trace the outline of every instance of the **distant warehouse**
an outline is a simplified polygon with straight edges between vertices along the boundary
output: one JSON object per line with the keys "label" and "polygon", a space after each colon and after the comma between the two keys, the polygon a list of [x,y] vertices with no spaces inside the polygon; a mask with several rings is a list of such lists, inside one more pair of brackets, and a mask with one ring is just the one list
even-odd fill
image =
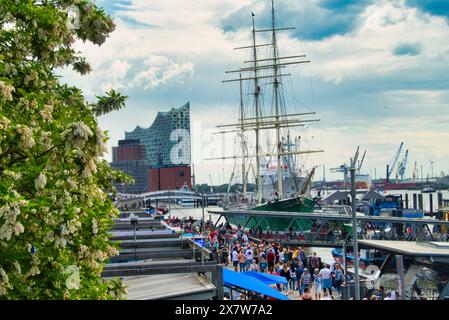
{"label": "distant warehouse", "polygon": [[132,132],[125,132],[125,139],[118,142],[118,146],[113,147],[113,159],[111,166],[116,169],[124,171],[135,179],[135,185],[116,184],[118,191],[124,193],[139,193],[158,190],[179,189],[186,187],[191,188],[191,147],[190,124],[190,107],[189,102],[178,108],[173,108],[167,112],[158,112],[156,118],[151,126],[147,128],[142,128],[138,125]]}

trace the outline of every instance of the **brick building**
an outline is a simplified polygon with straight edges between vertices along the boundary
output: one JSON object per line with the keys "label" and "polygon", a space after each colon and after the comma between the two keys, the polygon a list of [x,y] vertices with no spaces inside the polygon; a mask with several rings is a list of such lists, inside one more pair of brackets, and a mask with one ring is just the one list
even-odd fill
{"label": "brick building", "polygon": [[188,103],[178,108],[173,108],[167,112],[159,112],[151,126],[147,128],[142,128],[138,125],[132,132],[125,132],[125,139],[118,142],[118,146],[113,147],[113,159],[111,166],[127,173],[135,179],[135,185],[115,185],[118,191],[124,193],[139,193],[158,190],[179,189],[185,186],[191,187],[191,170],[190,166],[191,158],[190,123],[190,105]]}

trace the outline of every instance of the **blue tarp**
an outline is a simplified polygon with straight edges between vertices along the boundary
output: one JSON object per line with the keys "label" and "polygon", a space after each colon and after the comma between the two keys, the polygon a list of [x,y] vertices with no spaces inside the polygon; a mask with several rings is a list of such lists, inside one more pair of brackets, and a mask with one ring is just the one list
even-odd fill
{"label": "blue tarp", "polygon": [[276,299],[283,300],[289,300],[288,297],[259,280],[251,276],[240,273],[224,268],[223,271],[223,281],[224,285],[230,285],[241,288],[247,290],[259,293]]}
{"label": "blue tarp", "polygon": [[245,275],[250,276],[264,283],[265,284],[287,284],[287,281],[285,277],[273,275],[265,273],[263,273],[252,271],[248,271],[243,273]]}

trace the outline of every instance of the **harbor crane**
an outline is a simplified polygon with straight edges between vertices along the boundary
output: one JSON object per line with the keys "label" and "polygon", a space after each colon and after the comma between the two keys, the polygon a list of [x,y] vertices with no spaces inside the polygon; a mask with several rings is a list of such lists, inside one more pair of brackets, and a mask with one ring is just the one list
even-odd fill
{"label": "harbor crane", "polygon": [[[336,173],[334,172],[339,172],[343,173],[343,177],[345,185],[346,187],[346,183],[349,182],[349,178],[350,166],[345,163],[335,168],[330,168],[330,172]],[[365,158],[366,153],[366,149],[363,154],[362,159],[357,161],[357,166],[355,163],[353,164],[355,168],[358,173],[359,174]],[[358,148],[356,154],[358,158]]]}
{"label": "harbor crane", "polygon": [[386,173],[386,183],[389,183],[389,179],[392,173],[393,173],[399,158],[402,151],[403,143],[402,141],[397,151],[391,164],[392,165],[387,164]]}
{"label": "harbor crane", "polygon": [[397,173],[401,180],[404,180],[404,174],[406,169],[408,158],[408,154],[409,150],[407,149],[405,153],[405,155],[403,159],[399,164]]}
{"label": "harbor crane", "polygon": [[358,160],[358,164],[357,171],[359,175],[360,173],[360,171],[363,164],[364,158],[365,160],[366,151],[367,150],[365,150],[361,160],[359,162]]}
{"label": "harbor crane", "polygon": [[415,181],[418,179],[418,173],[419,175],[417,167],[417,161],[415,161],[414,166],[412,178],[414,182]]}
{"label": "harbor crane", "polygon": [[211,184],[210,189],[211,193],[214,193],[213,186],[213,184],[211,174],[209,174],[209,176]]}
{"label": "harbor crane", "polygon": [[346,183],[348,182],[349,178],[349,169],[350,167],[345,163],[338,167],[332,168],[330,168],[330,172],[334,173],[338,172],[343,173],[343,178],[345,186],[346,188]]}

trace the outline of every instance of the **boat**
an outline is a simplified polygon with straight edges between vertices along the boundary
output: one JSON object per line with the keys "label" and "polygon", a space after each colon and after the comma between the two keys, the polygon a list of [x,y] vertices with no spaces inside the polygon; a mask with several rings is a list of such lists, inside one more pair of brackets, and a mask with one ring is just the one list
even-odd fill
{"label": "boat", "polygon": [[402,195],[387,195],[382,199],[372,200],[369,205],[365,207],[365,214],[372,216],[388,216],[393,217],[416,218],[423,218],[424,214],[423,210],[403,208]]}
{"label": "boat", "polygon": [[429,186],[424,187],[421,191],[423,193],[432,193],[437,191],[432,187],[428,185]]}
{"label": "boat", "polygon": [[[210,158],[210,160],[235,159],[235,169],[241,159],[241,175],[242,192],[235,197],[227,196],[223,201],[223,209],[240,213],[227,216],[228,222],[235,226],[244,226],[248,229],[256,227],[261,231],[274,232],[281,234],[299,232],[312,229],[313,224],[309,218],[297,219],[295,223],[291,222],[292,218],[271,216],[265,217],[258,222],[253,213],[257,211],[303,213],[329,213],[350,214],[344,206],[320,208],[317,197],[312,197],[310,193],[312,181],[316,166],[306,170],[299,158],[302,155],[320,153],[324,150],[305,150],[300,136],[296,136],[290,129],[294,127],[300,127],[320,120],[310,118],[315,112],[302,112],[288,113],[286,102],[285,96],[281,78],[289,75],[284,70],[290,65],[308,63],[304,54],[280,56],[277,41],[277,32],[290,29],[283,26],[277,26],[274,7],[274,2],[272,2],[271,15],[271,26],[257,31],[255,27],[254,14],[252,16],[252,45],[239,48],[252,50],[252,55],[246,63],[251,64],[236,70],[227,71],[228,74],[239,74],[234,78],[222,82],[240,82],[240,98],[239,121],[233,124],[218,125],[217,128],[233,129],[229,131],[220,131],[220,133],[237,133],[240,140],[239,154],[228,157]],[[265,33],[267,31],[271,36],[268,43],[262,44],[273,49],[268,57],[259,57],[256,48],[261,45],[256,42],[256,34]],[[275,139],[272,150],[262,150],[260,133],[268,130]],[[256,190],[252,196],[248,196],[246,188],[250,167],[254,175]],[[248,144],[248,132],[255,132],[255,154],[250,155]],[[370,180],[369,176],[362,176],[359,183],[365,187],[369,187]],[[244,96],[249,95],[252,99],[251,110],[244,105]],[[252,82],[248,93],[243,92],[243,84],[246,80]],[[262,113],[262,102],[272,102]],[[249,165],[250,159],[255,159],[255,165]],[[260,94],[265,94],[264,100],[260,101]],[[230,185],[236,175],[232,172]],[[273,99],[266,98],[272,94]]]}

